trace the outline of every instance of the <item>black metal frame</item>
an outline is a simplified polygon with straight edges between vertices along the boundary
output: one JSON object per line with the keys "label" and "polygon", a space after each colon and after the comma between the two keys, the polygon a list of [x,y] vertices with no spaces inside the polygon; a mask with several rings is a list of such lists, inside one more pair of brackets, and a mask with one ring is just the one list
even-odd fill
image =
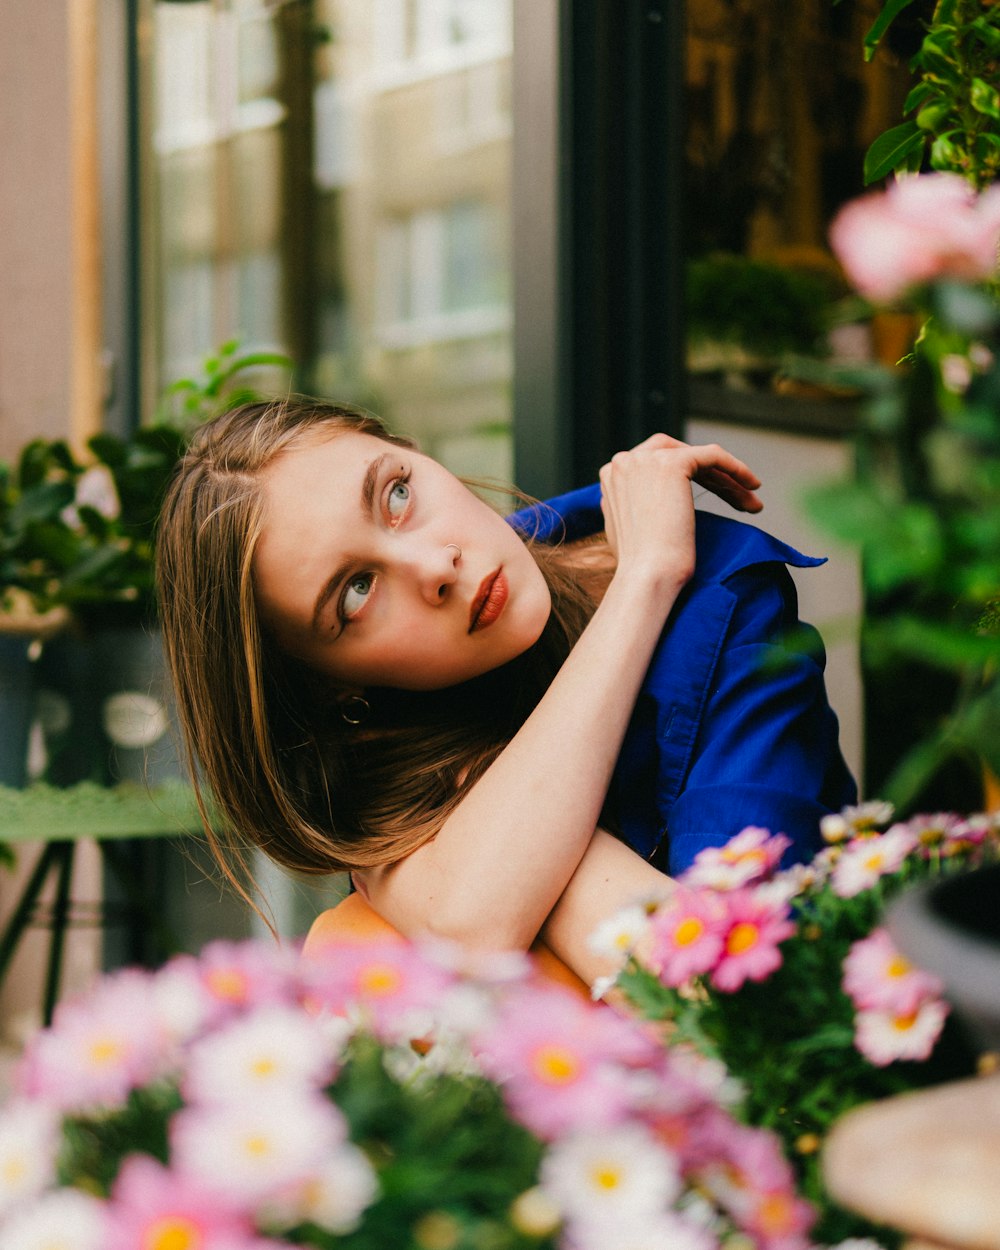
{"label": "black metal frame", "polygon": [[682,432],[685,402],[682,311],[682,225],[679,186],[683,124],[683,0],[653,0],[624,4],[617,0],[515,0],[513,205],[514,235],[515,471],[519,486],[541,496],[593,479],[599,466],[621,447],[632,445],[655,430]]}

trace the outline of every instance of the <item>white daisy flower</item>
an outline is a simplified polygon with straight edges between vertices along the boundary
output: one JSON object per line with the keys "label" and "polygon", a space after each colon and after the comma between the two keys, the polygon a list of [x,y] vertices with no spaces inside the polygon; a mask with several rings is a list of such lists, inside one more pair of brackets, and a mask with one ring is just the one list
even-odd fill
{"label": "white daisy flower", "polygon": [[861,1010],[855,1016],[855,1043],[859,1051],[876,1066],[885,1066],[897,1060],[923,1060],[928,1058],[939,1036],[948,1013],[948,1006],[939,999],[931,999],[924,1002],[915,1012],[903,1015],[880,1010]]}
{"label": "white daisy flower", "polygon": [[634,1220],[589,1222],[571,1225],[572,1244],[575,1250],[715,1250],[719,1242],[706,1229],[670,1212]]}
{"label": "white daisy flower", "polygon": [[649,926],[649,915],[646,907],[640,904],[633,904],[622,909],[602,922],[588,937],[587,945],[594,954],[613,960],[618,964],[623,964]]}
{"label": "white daisy flower", "polygon": [[543,1159],[541,1170],[542,1188],[556,1203],[567,1219],[574,1223],[633,1221],[654,1217],[664,1212],[680,1191],[681,1183],[675,1159],[646,1128],[633,1124],[614,1127],[597,1132],[572,1134],[553,1144]]}
{"label": "white daisy flower", "polygon": [[332,1075],[334,1065],[327,1040],[314,1018],[301,1009],[279,1005],[267,1005],[239,1018],[193,1045],[190,1051],[184,1079],[184,1095],[190,1102],[215,1103],[266,1097],[278,1091],[322,1084]]}
{"label": "white daisy flower", "polygon": [[286,1187],[311,1182],[322,1170],[330,1156],[346,1140],[346,1122],[338,1108],[321,1096],[295,1098],[286,1091],[279,1097],[249,1099],[237,1104],[222,1103],[184,1109],[172,1121],[173,1160],[178,1169],[242,1203],[248,1200],[269,1201]]}
{"label": "white daisy flower", "polygon": [[345,1142],[306,1188],[302,1210],[305,1218],[321,1227],[338,1234],[346,1234],[356,1227],[363,1213],[378,1196],[379,1188],[375,1172],[366,1155],[357,1146]]}
{"label": "white daisy flower", "polygon": [[52,1190],[14,1214],[0,1230],[4,1250],[105,1250],[105,1226],[103,1205],[99,1200],[72,1189]]}
{"label": "white daisy flower", "polygon": [[55,1161],[58,1149],[60,1122],[56,1114],[45,1107],[24,1101],[15,1101],[5,1105],[0,1122],[0,1216],[20,1203],[39,1194],[55,1180]]}

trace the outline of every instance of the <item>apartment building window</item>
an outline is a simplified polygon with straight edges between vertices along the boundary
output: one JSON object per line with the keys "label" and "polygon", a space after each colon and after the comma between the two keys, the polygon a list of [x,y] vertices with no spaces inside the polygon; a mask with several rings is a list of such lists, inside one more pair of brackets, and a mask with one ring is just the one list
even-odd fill
{"label": "apartment building window", "polygon": [[156,3],[151,8],[150,123],[148,127],[152,173],[145,192],[152,218],[146,284],[155,312],[151,319],[158,386],[197,370],[203,357],[222,341],[236,335],[249,346],[274,346],[282,343],[281,280],[282,261],[281,144],[287,110],[279,95],[280,49],[272,12],[262,0],[239,0],[226,6],[200,0],[190,4]]}
{"label": "apartment building window", "polygon": [[380,339],[388,346],[407,346],[437,340],[463,338],[505,330],[509,323],[506,213],[496,205],[468,200],[418,212],[386,224],[380,236]]}
{"label": "apartment building window", "polygon": [[511,0],[375,0],[372,11],[384,66],[404,64],[433,71],[457,60],[465,61],[471,55],[495,55],[497,51],[509,51],[512,19]]}

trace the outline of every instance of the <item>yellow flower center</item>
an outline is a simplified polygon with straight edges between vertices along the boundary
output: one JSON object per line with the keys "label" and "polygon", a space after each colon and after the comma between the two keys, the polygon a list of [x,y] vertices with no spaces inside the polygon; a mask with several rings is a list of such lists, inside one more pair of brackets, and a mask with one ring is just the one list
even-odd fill
{"label": "yellow flower center", "polygon": [[108,1038],[97,1038],[90,1044],[89,1055],[92,1063],[97,1067],[107,1066],[115,1062],[122,1056],[123,1048],[116,1039]]}
{"label": "yellow flower center", "polygon": [[22,1156],[7,1158],[0,1169],[0,1178],[5,1186],[14,1186],[22,1180],[26,1172],[26,1165]]}
{"label": "yellow flower center", "polygon": [[273,1075],[278,1066],[272,1057],[262,1056],[253,1062],[251,1066],[251,1072],[254,1077],[265,1079]]}
{"label": "yellow flower center", "polygon": [[206,977],[206,984],[211,993],[217,998],[228,1001],[240,1001],[246,996],[246,978],[239,972],[232,969],[217,969],[208,973]]}
{"label": "yellow flower center", "polygon": [[579,1077],[581,1066],[578,1056],[567,1048],[556,1045],[542,1046],[535,1054],[532,1066],[537,1076],[547,1084],[558,1085],[568,1085]]}
{"label": "yellow flower center", "polygon": [[692,944],[700,938],[704,931],[704,923],[697,917],[689,916],[684,918],[676,928],[674,934],[674,941],[676,946],[683,947]]}
{"label": "yellow flower center", "polygon": [[911,1029],[915,1023],[917,1018],[916,1013],[910,1013],[905,1015],[895,1016],[893,1019],[893,1027],[900,1032],[905,1032]]}
{"label": "yellow flower center", "polygon": [[270,1143],[267,1137],[261,1133],[247,1138],[244,1144],[247,1155],[256,1158],[260,1158],[266,1155],[270,1152]]}
{"label": "yellow flower center", "polygon": [[869,870],[875,872],[880,871],[883,866],[884,860],[884,855],[880,852],[876,852],[869,856],[864,861],[864,867]]}
{"label": "yellow flower center", "polygon": [[358,978],[358,988],[361,993],[373,997],[384,997],[395,993],[400,987],[402,983],[402,978],[398,970],[394,966],[374,964],[362,969]]}
{"label": "yellow flower center", "polygon": [[197,1250],[204,1245],[204,1239],[200,1229],[191,1221],[183,1217],[169,1216],[153,1222],[146,1231],[142,1244],[142,1250]]}
{"label": "yellow flower center", "polygon": [[746,851],[740,852],[724,849],[721,856],[724,862],[732,864],[755,863],[762,864],[766,858],[764,851],[760,847]]}
{"label": "yellow flower center", "polygon": [[790,1200],[787,1195],[779,1193],[771,1193],[763,1197],[758,1208],[758,1219],[761,1230],[767,1235],[778,1235],[788,1230],[791,1222],[792,1209]]}
{"label": "yellow flower center", "polygon": [[603,1164],[594,1168],[591,1174],[595,1187],[607,1191],[614,1190],[621,1184],[622,1178],[621,1169],[611,1164]]}
{"label": "yellow flower center", "polygon": [[886,969],[887,975],[891,978],[899,978],[904,976],[910,971],[911,965],[902,955],[896,955],[888,964]]}
{"label": "yellow flower center", "polygon": [[742,954],[755,946],[759,939],[759,928],[755,923],[743,921],[734,925],[728,934],[726,945],[728,953],[732,955]]}

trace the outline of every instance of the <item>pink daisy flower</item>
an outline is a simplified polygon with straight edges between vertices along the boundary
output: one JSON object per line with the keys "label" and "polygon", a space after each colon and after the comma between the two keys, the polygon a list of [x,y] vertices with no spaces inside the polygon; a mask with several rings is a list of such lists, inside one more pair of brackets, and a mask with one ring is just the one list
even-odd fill
{"label": "pink daisy flower", "polygon": [[832,889],[839,897],[848,898],[874,886],[883,876],[896,872],[918,844],[918,837],[904,825],[895,825],[883,834],[855,839],[844,848],[833,869],[831,880]]}
{"label": "pink daisy flower", "polygon": [[456,973],[425,958],[409,943],[380,941],[369,943],[347,943],[326,948],[321,955],[309,960],[307,971],[310,1001],[338,1015],[359,1016],[364,1024],[384,1038],[403,1040],[424,1036],[433,1026],[433,1014],[446,990],[456,984]]}
{"label": "pink daisy flower", "polygon": [[667,986],[679,987],[694,977],[713,970],[722,953],[725,911],[719,896],[708,890],[696,890],[678,886],[663,906],[651,918],[648,965]]}
{"label": "pink daisy flower", "polygon": [[778,944],[795,933],[787,904],[745,889],[726,894],[727,911],[724,931],[722,955],[711,975],[713,985],[726,992],[734,992],[747,980],[762,981],[781,965],[782,959]]}
{"label": "pink daisy flower", "polygon": [[654,1062],[658,1047],[621,1017],[602,1005],[591,1005],[570,992],[526,986],[506,997],[492,1026],[472,1039],[474,1050],[485,1074],[503,1085],[504,1096],[514,1116],[545,1139],[555,1138],[567,1131],[620,1122],[628,1112],[632,1096],[631,1069]]}
{"label": "pink daisy flower", "polygon": [[877,1067],[885,1066],[897,1060],[924,1060],[929,1057],[939,1037],[948,1013],[948,1006],[938,998],[925,1001],[913,1012],[899,1014],[882,1010],[863,1010],[858,1012],[855,1019],[855,1044],[860,1053]]}
{"label": "pink daisy flower", "polygon": [[942,986],[938,978],[915,967],[897,950],[886,929],[879,927],[867,937],[853,944],[844,962],[843,988],[857,1008],[883,1010],[902,1016],[914,1013],[924,1000],[941,996]]}
{"label": "pink daisy flower", "polygon": [[791,844],[787,837],[780,834],[772,836],[767,829],[751,826],[732,838],[722,848],[708,847],[697,854],[692,864],[680,878],[689,886],[731,890],[768,878],[775,872],[785,851]]}
{"label": "pink daisy flower", "polygon": [[65,1112],[116,1108],[124,1104],[130,1092],[162,1072],[173,1050],[150,1011],[150,977],[133,969],[105,978],[85,1000],[66,1000],[57,1010],[52,1027],[37,1034],[27,1048],[16,1077],[19,1090],[25,1097],[45,1099],[50,1106]]}
{"label": "pink daisy flower", "polygon": [[221,1200],[219,1195],[206,1190],[194,1179],[174,1174],[149,1156],[135,1155],[125,1160],[117,1178],[107,1210],[108,1226],[105,1250],[164,1250],[168,1247],[182,1247],[186,1250],[255,1250],[260,1244],[248,1214]]}
{"label": "pink daisy flower", "polygon": [[294,1001],[297,989],[295,962],[289,952],[257,942],[242,942],[215,941],[206,945],[194,963],[194,969],[203,992],[207,995],[214,1018],[253,1006]]}

